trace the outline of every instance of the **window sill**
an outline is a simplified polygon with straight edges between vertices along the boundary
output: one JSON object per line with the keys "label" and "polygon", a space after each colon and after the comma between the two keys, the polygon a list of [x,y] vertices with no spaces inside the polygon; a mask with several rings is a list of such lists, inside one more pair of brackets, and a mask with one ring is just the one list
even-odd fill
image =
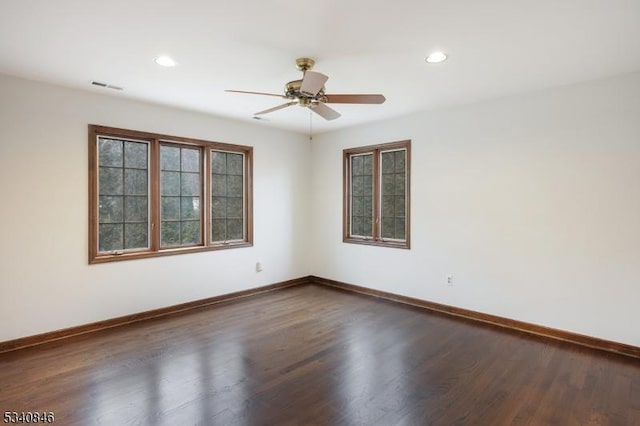
{"label": "window sill", "polygon": [[375,246],[394,248],[405,249],[410,249],[409,241],[389,241],[369,239],[357,238],[350,237],[346,237],[342,239],[344,243],[357,244]]}
{"label": "window sill", "polygon": [[113,262],[137,259],[149,258],[173,255],[221,250],[253,246],[252,242],[237,242],[207,246],[188,247],[180,248],[163,249],[158,251],[131,252],[127,252],[120,254],[101,254],[89,259],[89,264],[93,264]]}

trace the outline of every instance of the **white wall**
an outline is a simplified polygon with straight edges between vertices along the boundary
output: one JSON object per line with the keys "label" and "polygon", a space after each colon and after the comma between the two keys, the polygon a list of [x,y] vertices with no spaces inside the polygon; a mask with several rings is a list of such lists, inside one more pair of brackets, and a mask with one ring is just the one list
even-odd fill
{"label": "white wall", "polygon": [[[473,105],[419,114],[315,137],[312,143],[312,165],[311,200],[314,228],[311,273],[322,277],[635,345],[640,347],[640,324],[637,317],[640,298],[640,73],[611,79]],[[412,247],[410,251],[341,243],[342,148],[412,139]],[[446,275],[454,275],[454,286],[446,286]]]}
{"label": "white wall", "polygon": [[[42,84],[0,75],[0,341],[17,338],[259,286],[307,275],[309,271],[305,235],[307,229],[310,143],[305,136],[217,118],[207,115]],[[254,146],[254,247],[94,265],[88,265],[88,144],[87,127],[89,123],[173,135]],[[264,263],[264,272],[255,273],[255,262],[259,257]]]}
{"label": "white wall", "polygon": [[[0,76],[0,341],[17,338],[231,292],[312,274],[355,284],[640,346],[640,330],[636,316],[640,287],[640,73],[622,77],[457,108],[422,113],[361,127],[315,136],[311,145],[305,136],[171,108]],[[87,127],[89,123],[254,146],[255,247],[95,265],[87,265]],[[412,250],[402,250],[341,243],[342,152],[344,148],[393,141],[412,138]],[[253,269],[257,258],[264,260],[265,270],[258,274]],[[447,274],[455,276],[452,288],[445,285]]]}

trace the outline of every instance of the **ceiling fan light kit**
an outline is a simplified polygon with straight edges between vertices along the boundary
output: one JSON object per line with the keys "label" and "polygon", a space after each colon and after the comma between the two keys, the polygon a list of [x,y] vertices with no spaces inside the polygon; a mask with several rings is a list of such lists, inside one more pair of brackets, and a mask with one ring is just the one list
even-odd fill
{"label": "ceiling fan light kit", "polygon": [[284,95],[273,94],[269,93],[232,90],[226,90],[226,92],[251,94],[270,96],[276,96],[288,100],[287,103],[255,113],[256,116],[269,113],[295,105],[308,108],[315,113],[328,120],[333,120],[341,117],[339,113],[325,104],[328,103],[369,104],[381,104],[386,100],[384,96],[380,94],[325,94],[325,89],[324,85],[329,77],[319,72],[311,71],[315,63],[314,59],[306,58],[300,58],[296,60],[297,69],[303,72],[303,78],[299,80],[294,80],[286,83]]}

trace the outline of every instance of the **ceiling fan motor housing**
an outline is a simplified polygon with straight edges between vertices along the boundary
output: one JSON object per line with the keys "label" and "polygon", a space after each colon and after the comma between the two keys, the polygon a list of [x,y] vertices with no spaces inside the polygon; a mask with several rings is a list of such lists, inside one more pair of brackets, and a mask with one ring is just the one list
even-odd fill
{"label": "ceiling fan motor housing", "polygon": [[287,97],[297,97],[300,93],[300,89],[302,84],[302,80],[295,80],[288,82],[285,86],[285,92]]}
{"label": "ceiling fan motor housing", "polygon": [[[300,91],[303,80],[295,80],[288,82],[285,86],[285,97],[292,99],[297,99],[301,100],[300,105],[303,106],[303,100],[313,100],[322,101],[324,97],[325,90],[324,86],[315,96],[310,96]],[[308,106],[308,103],[304,104]]]}

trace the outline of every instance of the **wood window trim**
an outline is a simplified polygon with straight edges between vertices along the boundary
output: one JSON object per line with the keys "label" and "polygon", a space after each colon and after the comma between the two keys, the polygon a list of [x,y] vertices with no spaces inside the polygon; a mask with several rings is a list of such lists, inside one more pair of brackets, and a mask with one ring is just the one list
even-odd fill
{"label": "wood window trim", "polygon": [[[102,263],[210,251],[253,246],[253,148],[248,146],[203,140],[95,125],[88,125],[89,210],[88,230],[89,238],[89,264]],[[149,249],[125,252],[120,254],[100,253],[98,249],[98,181],[97,140],[98,136],[138,140],[149,143],[149,220],[150,224]],[[196,246],[160,248],[160,144],[200,147],[202,151],[202,163],[201,167],[203,180],[202,197],[202,244]],[[243,213],[245,238],[241,241],[218,243],[212,243],[210,224],[211,215],[210,196],[211,187],[210,176],[210,154],[212,150],[242,153],[244,158],[245,209]]]}
{"label": "wood window trim", "polygon": [[[357,244],[406,249],[410,249],[410,226],[411,222],[410,218],[411,170],[411,140],[404,140],[394,142],[351,148],[343,150],[343,242]],[[402,241],[395,241],[383,240],[380,236],[380,224],[381,208],[380,204],[381,194],[380,182],[381,178],[380,165],[380,152],[406,149],[406,208],[405,212],[406,220],[406,239]],[[373,192],[374,230],[372,238],[352,237],[349,228],[351,213],[350,208],[350,159],[352,155],[362,154],[373,153],[373,171],[374,183]]]}

